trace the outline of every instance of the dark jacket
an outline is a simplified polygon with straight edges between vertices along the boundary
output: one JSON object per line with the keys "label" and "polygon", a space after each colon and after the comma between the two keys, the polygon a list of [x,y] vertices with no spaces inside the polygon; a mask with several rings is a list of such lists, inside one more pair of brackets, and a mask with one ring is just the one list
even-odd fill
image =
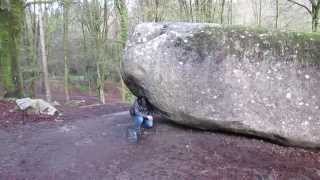
{"label": "dark jacket", "polygon": [[154,114],[153,109],[149,102],[145,99],[141,98],[137,98],[134,102],[131,108],[130,109],[130,114],[133,116],[137,115],[145,117],[146,116]]}

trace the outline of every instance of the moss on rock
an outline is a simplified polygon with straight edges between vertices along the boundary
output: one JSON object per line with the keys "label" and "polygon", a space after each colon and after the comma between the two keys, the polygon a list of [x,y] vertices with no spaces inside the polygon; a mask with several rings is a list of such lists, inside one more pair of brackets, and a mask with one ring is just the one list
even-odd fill
{"label": "moss on rock", "polygon": [[320,33],[304,33],[298,32],[276,31],[272,31],[261,28],[251,28],[238,26],[214,27],[209,26],[197,32],[194,32],[194,36],[191,47],[199,47],[199,44],[205,44],[207,48],[224,49],[228,49],[228,52],[224,52],[226,56],[229,55],[237,56],[240,58],[245,58],[257,61],[259,61],[270,58],[264,58],[271,55],[280,61],[296,61],[303,65],[309,64],[310,65],[320,65]]}

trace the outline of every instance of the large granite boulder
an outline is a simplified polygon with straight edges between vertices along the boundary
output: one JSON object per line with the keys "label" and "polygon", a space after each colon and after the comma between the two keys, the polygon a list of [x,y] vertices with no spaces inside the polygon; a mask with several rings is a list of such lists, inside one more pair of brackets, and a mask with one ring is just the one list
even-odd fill
{"label": "large granite boulder", "polygon": [[124,58],[122,62],[122,77],[129,88],[136,96],[144,96],[165,116],[174,122],[206,130],[219,130],[265,138],[286,145],[314,148],[320,148],[320,71],[319,67],[320,57],[320,36],[316,34],[306,34],[279,32],[273,32],[237,27],[223,27],[211,24],[171,23],[146,23],[137,25],[127,44]]}

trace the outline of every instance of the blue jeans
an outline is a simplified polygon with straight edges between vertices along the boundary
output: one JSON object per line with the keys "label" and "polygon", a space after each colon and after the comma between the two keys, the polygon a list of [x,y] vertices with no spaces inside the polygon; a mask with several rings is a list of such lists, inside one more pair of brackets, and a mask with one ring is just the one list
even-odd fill
{"label": "blue jeans", "polygon": [[152,128],[153,126],[153,120],[149,120],[149,119],[143,117],[143,116],[136,115],[134,116],[133,117],[135,129],[139,132],[140,132],[141,127],[146,128]]}

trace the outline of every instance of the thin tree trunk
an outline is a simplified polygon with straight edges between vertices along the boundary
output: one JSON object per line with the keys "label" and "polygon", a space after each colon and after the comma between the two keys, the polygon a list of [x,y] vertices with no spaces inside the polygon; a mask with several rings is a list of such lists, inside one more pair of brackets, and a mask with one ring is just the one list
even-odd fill
{"label": "thin tree trunk", "polygon": [[232,25],[233,23],[233,1],[231,0],[229,2],[228,17],[228,24]]}
{"label": "thin tree trunk", "polygon": [[45,48],[46,46],[47,60],[49,57],[51,56],[49,56],[51,52],[49,51],[51,50],[50,47],[51,46],[50,41],[51,40],[50,35],[49,28],[46,28],[46,27],[48,24],[49,26],[49,18],[48,9],[49,5],[48,4],[48,0],[44,0],[44,5],[43,3],[44,8],[43,17],[43,24],[45,24],[44,29],[45,43],[46,41]]}
{"label": "thin tree trunk", "polygon": [[262,21],[262,0],[259,0],[259,11],[258,22],[258,26],[261,27]]}
{"label": "thin tree trunk", "polygon": [[[88,86],[89,96],[93,95],[92,94],[91,80],[89,78],[88,82]],[[89,76],[88,74],[87,76]]]}
{"label": "thin tree trunk", "polygon": [[312,30],[313,32],[317,32],[318,28],[319,20],[319,16],[320,4],[320,0],[317,5],[313,7],[312,8],[312,15],[311,13],[312,17]]}
{"label": "thin tree trunk", "polygon": [[45,88],[46,96],[46,100],[49,102],[51,102],[52,99],[51,94],[49,82],[49,74],[48,69],[47,58],[45,42],[44,28],[42,12],[40,12],[39,19],[39,28],[40,44],[41,58],[42,64],[43,76]]}
{"label": "thin tree trunk", "polygon": [[154,17],[155,22],[159,22],[161,19],[159,16],[159,0],[155,0],[155,19]]}
{"label": "thin tree trunk", "polygon": [[102,69],[101,71],[102,57],[101,55],[102,51],[102,45],[100,41],[98,33],[100,32],[95,32],[95,56],[94,54],[96,61],[97,79],[97,87],[98,91],[97,91],[99,99],[102,104],[105,104],[105,100],[104,85],[104,75]]}
{"label": "thin tree trunk", "polygon": [[183,14],[182,19],[183,17],[183,21],[185,21],[189,20],[190,12],[189,14],[188,4],[187,0],[180,0],[182,8],[181,6],[182,10],[181,14],[182,13]]}
{"label": "thin tree trunk", "polygon": [[275,24],[275,29],[278,29],[279,13],[280,13],[279,4],[279,0],[276,0],[276,9]]}
{"label": "thin tree trunk", "polygon": [[69,29],[68,31],[69,27],[69,5],[68,0],[65,0],[64,2],[63,13],[64,31],[63,37],[64,55],[64,85],[65,97],[66,101],[68,101],[70,100],[69,89],[69,70],[68,66],[69,62],[69,35],[68,37]]}
{"label": "thin tree trunk", "polygon": [[220,17],[220,22],[221,24],[225,23],[223,22],[224,20],[223,15],[224,15],[225,1],[226,0],[222,0],[221,8]]}
{"label": "thin tree trunk", "polygon": [[191,22],[194,22],[193,12],[192,1],[193,0],[189,0],[189,12],[191,20]]}
{"label": "thin tree trunk", "polygon": [[[81,23],[82,32],[83,40],[83,50],[84,54],[87,54],[87,46],[86,35],[84,25],[82,21]],[[90,64],[87,64],[87,68],[86,66],[87,72],[86,74],[88,81],[89,97],[90,96],[92,95],[92,87],[91,82],[90,71],[89,73],[90,69]]]}
{"label": "thin tree trunk", "polygon": [[184,19],[184,15],[183,11],[184,13],[183,2],[180,0],[178,1],[179,7],[179,11],[180,21],[183,21]]}
{"label": "thin tree trunk", "polygon": [[83,41],[83,47],[85,54],[87,51],[86,38],[84,25],[82,21],[81,24],[82,29]]}
{"label": "thin tree trunk", "polygon": [[318,22],[318,20],[314,17],[312,17],[312,32],[317,32]]}
{"label": "thin tree trunk", "polygon": [[215,20],[216,15],[215,17],[216,13],[217,5],[216,7],[216,2],[215,0],[213,4],[212,2],[212,7],[213,5],[211,12],[212,10],[211,15],[211,22],[214,22]]}
{"label": "thin tree trunk", "polygon": [[194,0],[194,4],[195,6],[194,10],[195,18],[195,22],[199,22],[200,18],[200,10],[199,6],[200,8],[199,1],[200,0]]}
{"label": "thin tree trunk", "polygon": [[[32,39],[30,43],[32,43],[31,52],[31,62],[30,64],[34,67],[38,66],[37,65],[37,29],[36,12],[36,4],[33,4],[33,14],[32,14],[30,9],[30,13],[31,21],[32,36],[31,34]],[[35,97],[36,95],[36,81],[38,73],[35,71],[34,70],[31,74],[31,78],[32,78],[30,86],[31,94],[32,97]]]}
{"label": "thin tree trunk", "polygon": [[97,77],[98,75],[97,81],[99,96],[99,98],[102,104],[103,104],[107,103],[105,101],[104,86],[104,78],[101,72],[100,67],[101,69],[100,64],[102,62],[97,62]]}
{"label": "thin tree trunk", "polygon": [[104,0],[104,24],[103,28],[104,26],[103,34],[105,36],[103,36],[105,40],[108,36],[109,29],[108,25],[109,17],[108,7],[107,0]]}
{"label": "thin tree trunk", "polygon": [[[120,16],[120,37],[121,47],[120,56],[120,60],[119,62],[121,66],[122,51],[125,47],[126,42],[128,37],[128,12],[127,7],[125,3],[125,0],[114,0],[117,2],[115,3],[117,6],[118,12]],[[122,101],[125,101],[126,99],[126,93],[127,93],[125,84],[124,83],[122,77],[121,78],[121,91]]]}

